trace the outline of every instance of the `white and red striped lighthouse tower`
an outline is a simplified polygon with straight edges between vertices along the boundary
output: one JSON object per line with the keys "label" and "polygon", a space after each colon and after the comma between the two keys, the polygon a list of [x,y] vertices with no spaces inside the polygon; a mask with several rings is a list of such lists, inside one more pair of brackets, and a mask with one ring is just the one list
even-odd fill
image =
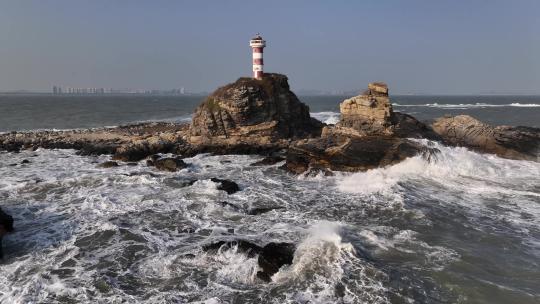
{"label": "white and red striped lighthouse tower", "polygon": [[250,45],[252,49],[253,57],[253,76],[255,79],[259,79],[259,80],[263,78],[263,50],[266,45],[266,42],[258,33],[254,38],[250,40]]}

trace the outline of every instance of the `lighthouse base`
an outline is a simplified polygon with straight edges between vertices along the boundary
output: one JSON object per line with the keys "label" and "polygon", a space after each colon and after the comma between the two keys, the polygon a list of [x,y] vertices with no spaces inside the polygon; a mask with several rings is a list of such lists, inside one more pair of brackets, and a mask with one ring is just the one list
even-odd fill
{"label": "lighthouse base", "polygon": [[263,77],[263,71],[254,71],[253,73],[253,77],[256,79],[261,80]]}

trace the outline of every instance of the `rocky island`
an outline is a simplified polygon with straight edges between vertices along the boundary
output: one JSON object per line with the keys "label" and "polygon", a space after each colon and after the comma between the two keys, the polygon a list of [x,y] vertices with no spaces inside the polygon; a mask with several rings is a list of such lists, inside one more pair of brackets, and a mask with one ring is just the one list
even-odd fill
{"label": "rocky island", "polygon": [[268,73],[261,79],[243,78],[217,89],[200,104],[193,115],[192,124],[182,124],[158,122],[136,124],[111,128],[100,128],[81,130],[22,132],[12,132],[0,134],[0,150],[11,151],[42,148],[77,149],[81,155],[111,154],[114,160],[129,162],[139,161],[159,153],[172,153],[183,157],[192,156],[200,153],[281,155],[287,159],[284,168],[296,174],[312,170],[360,171],[393,164],[420,153],[426,157],[437,152],[409,139],[422,138],[443,142],[448,145],[467,147],[479,152],[496,154],[500,157],[538,161],[540,141],[540,130],[536,128],[503,126],[493,127],[467,116],[447,117],[439,118],[429,125],[417,120],[412,116],[394,111],[391,104],[387,85],[379,82],[370,83],[363,93],[343,101],[340,105],[341,117],[337,125],[326,125],[309,116],[309,107],[301,102],[291,90],[286,75]]}

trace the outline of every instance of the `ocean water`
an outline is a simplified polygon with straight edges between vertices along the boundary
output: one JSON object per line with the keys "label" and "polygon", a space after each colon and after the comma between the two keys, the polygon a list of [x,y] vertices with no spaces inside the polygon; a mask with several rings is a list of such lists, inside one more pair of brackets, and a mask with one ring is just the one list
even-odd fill
{"label": "ocean water", "polygon": [[[430,160],[414,157],[396,165],[360,173],[338,173],[334,176],[295,176],[282,171],[279,164],[263,167],[249,166],[263,157],[234,155],[214,156],[204,154],[185,159],[188,168],[174,173],[157,171],[141,161],[136,165],[105,169],[96,167],[110,156],[79,156],[72,150],[39,150],[16,153],[0,152],[0,205],[15,218],[15,232],[3,239],[5,258],[0,264],[0,303],[540,303],[540,163],[510,160],[445,146],[425,140],[418,140],[422,144],[438,148],[442,152]],[[427,119],[452,111],[476,111],[495,120],[483,111],[500,115],[497,122],[536,125],[538,115],[527,115],[539,110],[536,99],[501,98],[500,103],[474,100],[450,102],[440,98],[420,101],[412,99],[403,108]],[[67,100],[54,123],[43,118],[30,121],[15,109],[9,117],[18,116],[25,124],[7,125],[5,111],[0,111],[2,130],[101,126],[156,119],[188,120],[190,111],[145,115],[133,106],[109,105],[110,120],[98,115],[92,120],[88,113],[68,126],[59,118],[67,112],[76,113]],[[298,245],[292,265],[283,267],[268,283],[256,279],[257,260],[234,248],[213,253],[204,252],[201,247],[211,241],[243,239],[262,245],[271,242],[290,242]],[[334,97],[301,98],[310,104],[313,115],[330,123],[337,120]],[[241,191],[231,195],[217,189],[212,177],[231,179],[239,184]],[[168,97],[147,107],[158,113],[165,103],[176,109],[178,99]],[[242,210],[256,207],[276,207],[270,212],[251,216]],[[405,104],[412,97],[394,98],[396,103]],[[103,106],[93,105],[93,111],[100,112]],[[222,206],[223,200],[238,207]],[[28,108],[37,117],[43,114]],[[190,186],[187,181],[198,180]]]}
{"label": "ocean water", "polygon": [[[45,129],[67,129],[112,126],[143,121],[160,121],[189,122],[193,111],[206,96],[180,96],[112,95],[94,96],[14,95],[0,94],[0,132]],[[424,122],[447,114],[452,115],[467,114],[491,124],[522,125],[540,127],[540,96],[390,96],[395,111],[411,114]],[[330,124],[339,121],[339,103],[351,96],[299,96],[299,99],[309,105],[313,116]]]}

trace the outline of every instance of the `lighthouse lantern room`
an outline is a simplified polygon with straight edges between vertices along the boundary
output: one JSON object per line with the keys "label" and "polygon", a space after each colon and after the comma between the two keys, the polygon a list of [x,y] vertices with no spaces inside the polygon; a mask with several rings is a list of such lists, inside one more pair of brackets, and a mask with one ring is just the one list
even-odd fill
{"label": "lighthouse lantern room", "polygon": [[253,77],[256,79],[262,79],[263,75],[263,50],[266,45],[266,41],[259,35],[261,34],[257,34],[255,37],[250,40],[250,45],[252,49],[253,59]]}

